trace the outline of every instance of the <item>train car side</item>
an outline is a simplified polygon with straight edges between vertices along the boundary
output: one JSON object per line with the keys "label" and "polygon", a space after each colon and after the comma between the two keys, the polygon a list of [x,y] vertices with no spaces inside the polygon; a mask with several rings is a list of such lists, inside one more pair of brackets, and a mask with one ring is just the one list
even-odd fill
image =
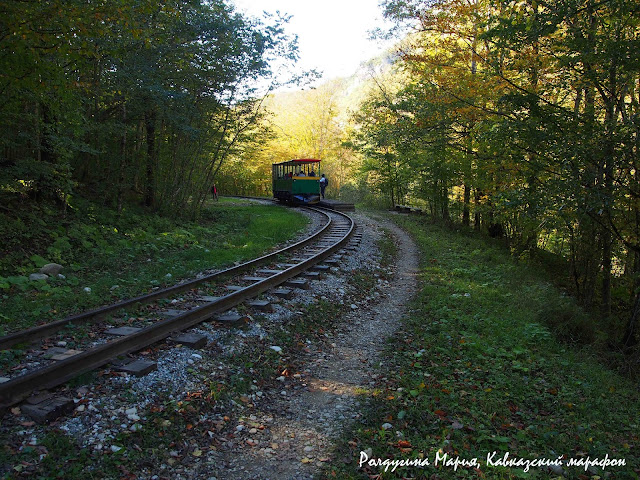
{"label": "train car side", "polygon": [[319,202],[320,198],[319,176],[316,175],[316,171],[319,167],[320,160],[312,159],[297,159],[272,165],[272,185],[274,198],[287,203],[304,204],[314,204]]}

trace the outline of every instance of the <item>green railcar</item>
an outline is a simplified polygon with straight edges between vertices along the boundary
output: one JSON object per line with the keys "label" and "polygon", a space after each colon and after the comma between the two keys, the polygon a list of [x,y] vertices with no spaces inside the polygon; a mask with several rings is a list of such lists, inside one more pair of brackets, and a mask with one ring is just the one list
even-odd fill
{"label": "green railcar", "polygon": [[320,187],[319,183],[320,177],[320,160],[316,159],[295,159],[284,162],[272,164],[272,188],[274,198],[287,203],[304,204],[311,204],[318,203],[320,199]]}

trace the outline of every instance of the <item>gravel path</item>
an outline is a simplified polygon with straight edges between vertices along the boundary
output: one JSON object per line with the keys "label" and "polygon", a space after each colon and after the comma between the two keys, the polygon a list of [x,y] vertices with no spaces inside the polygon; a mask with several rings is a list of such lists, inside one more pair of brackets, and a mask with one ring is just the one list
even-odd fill
{"label": "gravel path", "polygon": [[302,388],[276,398],[270,404],[267,412],[257,412],[249,418],[249,426],[256,425],[252,430],[256,444],[269,444],[271,447],[256,449],[251,441],[224,453],[218,479],[310,479],[326,464],[333,461],[332,454],[333,441],[349,423],[358,421],[358,394],[373,384],[374,366],[381,361],[380,354],[388,338],[393,335],[405,310],[405,306],[415,291],[417,282],[418,256],[416,246],[408,235],[391,223],[358,215],[358,221],[364,230],[364,237],[375,237],[375,232],[382,226],[393,233],[399,251],[392,281],[381,289],[381,296],[372,305],[359,308],[342,319],[341,326],[330,334],[328,351],[313,349],[306,354],[301,371]]}
{"label": "gravel path", "polygon": [[[158,370],[139,378],[107,370],[99,372],[88,385],[66,387],[66,394],[74,399],[76,407],[73,413],[56,421],[48,427],[34,424],[16,408],[0,422],[0,433],[6,434],[15,452],[29,447],[41,453],[40,461],[49,454],[41,442],[50,427],[70,437],[75,444],[94,455],[127,455],[141,447],[128,441],[132,432],[153,435],[172,425],[177,406],[194,392],[204,394],[209,385],[233,383],[233,377],[251,384],[248,393],[215,403],[207,414],[193,420],[199,428],[185,429],[168,447],[168,451],[149,452],[151,458],[135,465],[135,478],[147,480],[181,480],[200,478],[207,480],[266,479],[279,480],[312,478],[324,467],[343,460],[335,458],[333,448],[340,433],[360,417],[359,395],[375,384],[376,366],[382,362],[381,353],[388,338],[392,336],[417,285],[418,255],[416,247],[410,237],[390,222],[356,213],[354,217],[364,235],[357,249],[343,256],[339,268],[333,267],[324,280],[313,280],[313,290],[298,291],[294,300],[269,299],[275,303],[275,312],[259,315],[242,329],[221,328],[213,323],[203,323],[194,330],[208,337],[207,347],[197,350],[160,343],[140,354],[158,361]],[[281,362],[296,369],[276,378],[254,379],[253,370],[242,362],[275,354],[271,349],[279,335],[299,318],[301,305],[310,310],[324,302],[340,305],[340,318],[329,321],[326,330],[306,331],[294,351],[281,351]],[[399,251],[395,265],[381,267],[377,245],[385,229],[391,232]],[[361,291],[350,280],[362,274],[374,275],[371,290]],[[29,477],[30,467],[25,469],[21,478]],[[318,227],[314,219],[310,229]]]}

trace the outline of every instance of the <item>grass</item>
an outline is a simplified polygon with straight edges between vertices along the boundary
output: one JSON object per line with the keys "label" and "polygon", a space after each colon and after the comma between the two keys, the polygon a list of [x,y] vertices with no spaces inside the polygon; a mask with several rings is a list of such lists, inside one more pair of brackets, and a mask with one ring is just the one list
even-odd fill
{"label": "grass", "polygon": [[[122,451],[112,452],[106,447],[103,453],[85,451],[63,432],[50,428],[31,450],[20,447],[21,438],[0,437],[0,479],[29,478],[80,480],[91,478],[149,478],[159,465],[176,465],[180,462],[207,456],[207,452],[215,450],[217,440],[211,438],[211,432],[216,432],[216,438],[230,434],[245,412],[242,405],[246,403],[254,385],[261,388],[274,382],[277,376],[290,374],[298,371],[296,352],[306,347],[306,339],[312,338],[316,341],[327,341],[323,334],[332,328],[349,307],[333,302],[322,301],[314,304],[297,304],[292,309],[297,313],[281,325],[274,326],[267,340],[252,335],[244,338],[239,349],[224,359],[225,367],[224,372],[217,370],[213,376],[209,370],[214,367],[195,366],[191,374],[200,377],[201,390],[189,393],[186,398],[175,400],[161,397],[139,414],[144,417],[143,428],[137,431],[121,431],[114,440],[106,443],[122,447]],[[282,347],[282,355],[271,349],[271,344]],[[220,355],[215,346],[210,355],[215,357]],[[179,456],[172,456],[171,451],[179,452]],[[349,290],[355,289],[358,285],[354,283]],[[229,331],[229,336],[235,338],[235,334]]]}
{"label": "grass", "polygon": [[[46,284],[25,283],[22,288],[15,283],[1,289],[4,329],[23,327],[50,317],[110,301],[116,297],[135,295],[194,274],[206,268],[215,268],[252,258],[291,238],[307,224],[307,218],[293,211],[276,207],[221,200],[207,209],[199,222],[173,221],[160,217],[131,212],[118,219],[113,212],[103,211],[100,216],[89,214],[87,204],[66,226],[66,237],[73,248],[56,251],[42,239],[30,243],[35,250],[24,253],[33,257],[49,254],[46,261],[59,261],[67,266],[64,279]],[[64,433],[49,428],[33,447],[21,445],[23,438],[4,432],[0,436],[0,478],[53,478],[76,479],[99,478],[137,478],[130,470],[142,472],[157,464],[177,462],[169,453],[180,445],[187,430],[197,438],[209,438],[208,432],[217,431],[216,413],[220,403],[248,390],[247,378],[236,375],[221,383],[211,381],[208,373],[195,368],[192,374],[201,376],[204,390],[178,402],[161,398],[145,415],[146,428],[135,432],[121,432],[113,443],[127,448],[97,456],[83,449]],[[36,266],[30,261],[10,268],[24,276]],[[1,351],[0,364],[22,354],[20,350]],[[95,374],[87,374],[70,383],[71,387],[91,380]],[[94,232],[84,244],[78,232]],[[197,456],[199,451],[195,446],[188,454]],[[83,292],[83,286],[90,286],[92,293]],[[277,363],[277,353],[269,351],[275,359],[270,364]]]}
{"label": "grass", "polygon": [[[625,467],[609,467],[595,476],[578,466],[565,468],[568,478],[592,478],[637,479],[638,397],[635,386],[600,366],[588,351],[579,351],[559,342],[542,322],[552,304],[554,311],[563,311],[564,298],[542,275],[514,262],[507,252],[481,238],[408,219],[404,225],[415,237],[422,251],[422,288],[411,307],[412,312],[388,347],[378,383],[372,390],[362,390],[362,396],[370,395],[358,425],[345,434],[331,467],[323,473],[324,477],[343,479],[369,478],[381,473],[381,478],[551,478],[542,468],[486,467],[486,455],[495,452],[494,462],[508,452],[511,458],[556,460],[560,456],[577,459],[610,457],[627,461]],[[185,443],[187,431],[190,446],[179,449],[186,457],[203,455],[209,432],[232,427],[219,424],[217,405],[223,398],[237,398],[249,390],[248,378],[266,382],[284,370],[297,371],[293,351],[303,348],[312,334],[319,340],[347,308],[333,303],[297,306],[298,315],[267,340],[230,359],[232,375],[212,383],[202,371],[203,392],[180,401],[159,401],[145,413],[147,429],[123,433],[116,443],[125,447],[121,452],[90,457],[62,433],[53,431],[31,451],[12,453],[8,445],[0,449],[0,463],[12,462],[15,477],[23,477],[15,468],[23,468],[36,478],[130,478],[144,476],[149,466],[176,461],[169,453]],[[431,461],[429,466],[384,472],[384,466],[356,467],[362,452],[383,460],[422,459]],[[396,251],[386,235],[379,244],[389,265]],[[369,286],[366,276],[352,275],[349,292]],[[279,356],[268,345],[280,345],[288,356]],[[479,459],[479,471],[464,466],[474,458]],[[447,465],[433,466],[437,457],[441,465],[446,454]],[[348,465],[339,465],[341,459],[352,459]],[[44,447],[47,455],[38,463]]]}
{"label": "grass", "polygon": [[[0,335],[100,305],[149,292],[154,288],[169,285],[207,269],[215,269],[258,256],[277,244],[290,239],[306,225],[307,219],[294,211],[267,205],[251,205],[220,201],[208,207],[197,222],[185,220],[172,220],[140,211],[126,211],[122,216],[86,203],[79,205],[62,225],[44,215],[51,233],[48,237],[33,219],[31,234],[23,228],[4,232],[7,244],[22,245],[19,257],[8,255],[0,264],[0,316]],[[62,264],[64,278],[50,278],[45,282],[28,280],[28,275],[49,261]]]}
{"label": "grass", "polygon": [[[412,218],[400,220],[417,241],[422,254],[421,289],[411,307],[411,313],[388,346],[380,381],[366,403],[363,421],[344,436],[335,456],[353,459],[348,465],[332,467],[325,472],[327,478],[439,478],[550,478],[548,470],[533,464],[525,473],[526,461],[542,460],[555,461],[560,457],[567,478],[597,478],[636,479],[639,471],[637,448],[640,432],[636,418],[640,407],[637,386],[603,367],[588,351],[577,350],[558,340],[542,322],[551,305],[560,314],[564,305],[574,309],[543,275],[522,264],[517,264],[502,247],[469,233],[459,233]],[[606,457],[625,460],[626,465],[584,469],[584,461]],[[422,467],[399,467],[393,472],[392,461],[411,460],[424,462]],[[508,457],[523,462],[519,467],[496,464],[508,451]],[[360,469],[357,462],[365,456],[387,462],[390,468],[365,461]],[[568,459],[574,459],[581,465],[567,466]]]}
{"label": "grass", "polygon": [[385,268],[391,265],[398,254],[397,247],[394,238],[389,230],[383,227],[382,231],[382,235],[378,242],[378,247],[380,251],[381,255],[381,267]]}

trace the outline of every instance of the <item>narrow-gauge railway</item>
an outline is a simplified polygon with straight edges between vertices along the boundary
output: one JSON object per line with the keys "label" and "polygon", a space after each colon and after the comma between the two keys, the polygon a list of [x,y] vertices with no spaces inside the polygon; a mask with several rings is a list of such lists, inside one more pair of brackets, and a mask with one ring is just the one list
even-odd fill
{"label": "narrow-gauge railway", "polygon": [[[186,330],[206,320],[215,320],[216,316],[287,281],[318,265],[346,245],[354,231],[355,225],[351,218],[340,212],[332,212],[315,208],[310,209],[327,217],[326,224],[312,236],[295,244],[241,265],[226,270],[132,299],[46,325],[0,338],[0,345],[4,350],[14,344],[49,336],[71,324],[94,323],[98,319],[121,312],[123,308],[139,304],[146,304],[186,291],[185,298],[195,291],[202,292],[205,286],[216,283],[210,292],[216,295],[201,295],[197,298],[191,298],[183,305],[170,304],[172,308],[185,306],[187,310],[176,312],[161,320],[149,321],[138,327],[124,327],[130,329],[128,334],[102,344],[89,346],[85,351],[71,351],[41,368],[27,371],[0,384],[0,410],[21,401],[34,392],[52,388],[88,371],[98,368],[121,356],[133,353],[170,336]],[[237,277],[241,273],[253,268],[257,270],[251,276]],[[244,283],[240,285],[228,285],[229,278]],[[226,284],[218,283],[223,276]],[[269,268],[257,269],[266,264]]]}
{"label": "narrow-gauge railway", "polygon": [[58,321],[49,323],[0,337],[0,350],[6,350],[15,345],[50,336],[56,332],[70,325],[76,325],[98,320],[117,311],[137,305],[145,304],[159,299],[166,298],[172,295],[189,290],[204,283],[213,281],[226,275],[238,274],[253,267],[267,262],[281,254],[294,251],[309,244],[325,233],[331,226],[331,220],[328,214],[323,213],[328,210],[317,209],[311,209],[326,216],[326,223],[319,231],[303,240],[269,254],[230,268],[172,286],[157,290],[153,292],[78,314],[70,316]]}

